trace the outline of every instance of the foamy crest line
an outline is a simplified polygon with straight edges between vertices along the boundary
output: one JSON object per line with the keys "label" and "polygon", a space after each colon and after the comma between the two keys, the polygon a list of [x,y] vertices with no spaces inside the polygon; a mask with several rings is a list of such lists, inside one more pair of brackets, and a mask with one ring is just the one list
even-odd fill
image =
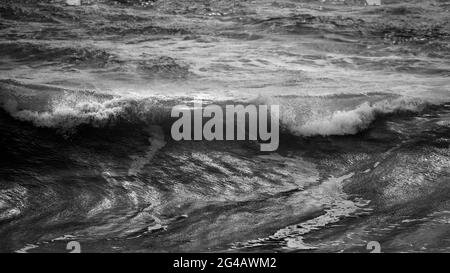
{"label": "foamy crest line", "polygon": [[[355,134],[369,127],[372,122],[380,115],[404,111],[419,111],[431,103],[415,98],[379,98],[375,101],[370,101],[368,97],[361,96],[361,102],[355,106],[346,105],[344,100],[333,97],[301,98],[292,99],[271,97],[267,98],[258,98],[257,104],[273,104],[280,105],[280,123],[282,127],[292,134],[299,136],[330,135],[344,135]],[[96,127],[108,126],[116,121],[139,122],[144,122],[148,124],[160,124],[170,118],[170,106],[161,101],[148,98],[143,99],[112,97],[107,98],[95,96],[82,96],[75,94],[66,96],[54,98],[44,111],[21,109],[20,103],[11,98],[3,103],[3,107],[12,117],[24,121],[32,122],[35,126],[55,128],[65,133],[70,133],[79,125],[86,124]]]}
{"label": "foamy crest line", "polygon": [[118,120],[137,121],[154,121],[164,116],[164,111],[151,100],[136,100],[121,98],[114,98],[106,100],[96,100],[95,97],[80,98],[79,96],[66,96],[63,98],[55,99],[51,102],[46,111],[37,111],[25,109],[19,109],[19,104],[14,98],[7,101],[2,105],[5,111],[18,120],[31,122],[36,126],[41,127],[56,128],[68,133],[73,130],[78,126],[84,124],[88,124],[95,127],[101,127]]}
{"label": "foamy crest line", "polygon": [[123,106],[112,102],[102,104],[97,102],[83,103],[77,104],[70,106],[64,103],[55,105],[53,106],[51,111],[40,112],[28,110],[17,110],[17,101],[8,101],[5,106],[5,110],[17,119],[31,122],[37,126],[42,127],[72,128],[82,124],[92,123],[93,124],[99,124],[116,116],[123,111]]}
{"label": "foamy crest line", "polygon": [[282,112],[280,116],[282,125],[295,135],[306,136],[323,135],[321,136],[338,135],[346,135],[355,134],[369,127],[372,122],[376,119],[378,115],[395,113],[401,111],[420,111],[426,104],[421,101],[415,100],[395,99],[397,100],[386,100],[373,103],[365,102],[353,109],[349,110],[339,110],[328,114],[318,113],[314,113],[305,120],[299,119],[295,116],[297,112],[288,109]]}

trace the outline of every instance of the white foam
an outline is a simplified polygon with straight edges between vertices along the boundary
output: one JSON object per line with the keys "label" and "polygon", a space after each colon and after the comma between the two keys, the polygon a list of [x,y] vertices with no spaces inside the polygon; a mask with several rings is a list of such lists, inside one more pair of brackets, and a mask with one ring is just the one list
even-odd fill
{"label": "white foam", "polygon": [[49,101],[49,105],[40,108],[46,108],[45,112],[27,109],[20,109],[21,103],[20,99],[9,99],[2,103],[2,108],[15,118],[24,121],[32,122],[35,126],[51,128],[57,128],[65,132],[71,132],[78,126],[84,124],[89,124],[95,127],[101,127],[120,118],[132,120],[150,121],[151,122],[156,121],[164,111],[162,110],[163,106],[158,104],[153,100],[149,98],[144,99],[140,98],[128,98],[116,97],[106,99],[95,95],[88,96],[75,93],[57,97]]}
{"label": "white foam", "polygon": [[393,113],[397,111],[418,111],[425,105],[421,101],[413,100],[395,99],[397,100],[386,100],[373,103],[365,102],[353,109],[343,110],[338,110],[327,114],[319,113],[314,113],[305,120],[300,117],[291,115],[299,115],[300,112],[289,110],[281,114],[281,123],[292,133],[296,135],[306,136],[323,135],[321,136],[338,135],[344,135],[355,134],[362,130],[367,129],[376,118],[378,114],[386,114]]}

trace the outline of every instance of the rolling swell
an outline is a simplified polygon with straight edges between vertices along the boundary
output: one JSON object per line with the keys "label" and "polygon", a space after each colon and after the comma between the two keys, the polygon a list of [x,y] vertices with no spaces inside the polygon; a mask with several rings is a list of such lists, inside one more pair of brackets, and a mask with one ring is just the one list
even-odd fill
{"label": "rolling swell", "polygon": [[[355,119],[366,124],[354,133],[327,116],[319,113],[320,121],[329,120],[324,126],[332,125],[335,135],[325,134],[321,127],[313,134],[303,135],[285,128],[278,154],[262,155],[245,142],[173,142],[164,130],[171,124],[168,119],[171,106],[189,101],[185,98],[177,100],[130,99],[84,91],[78,92],[36,85],[26,85],[11,81],[3,83],[1,121],[2,146],[9,160],[2,169],[2,177],[7,178],[0,188],[0,233],[8,239],[1,245],[4,251],[34,251],[21,248],[31,242],[40,252],[63,246],[66,240],[75,238],[93,252],[97,247],[113,251],[160,250],[185,251],[212,248],[234,251],[249,251],[260,248],[278,249],[284,251],[334,251],[340,247],[349,249],[368,240],[360,229],[389,242],[389,247],[398,248],[397,229],[405,229],[412,235],[416,229],[407,221],[444,221],[446,216],[432,214],[439,210],[447,195],[448,157],[450,104],[407,103],[397,96],[380,93],[315,97],[275,97],[282,106],[314,106],[319,109],[332,104],[339,109],[351,109],[344,115],[369,115],[370,119]],[[343,239],[325,247],[321,246],[329,231]],[[381,217],[393,226],[380,233],[374,217]],[[229,225],[246,225],[254,228],[230,234]],[[206,245],[196,240],[204,231],[214,236]],[[372,214],[365,220],[353,222],[349,215],[362,216]],[[402,207],[401,213],[391,217],[386,211]],[[34,227],[32,233],[25,233],[21,226],[30,226],[32,222]],[[339,230],[340,221],[349,221],[345,231]],[[349,231],[356,234],[351,241],[345,236]],[[435,234],[442,234],[441,226],[435,226]],[[318,116],[310,115],[304,119],[308,121]],[[251,101],[259,105],[265,99]],[[433,198],[434,202],[426,202],[425,198]],[[253,237],[256,229],[259,238]],[[40,100],[33,99],[38,93]],[[52,166],[44,170],[41,166]]]}
{"label": "rolling swell", "polygon": [[[36,246],[45,251],[47,245],[59,246],[59,241],[51,241],[63,235],[70,235],[79,240],[87,240],[83,245],[89,246],[89,240],[116,237],[112,242],[99,243],[108,248],[123,245],[122,240],[128,240],[128,249],[204,249],[205,245],[199,245],[194,241],[181,243],[178,238],[181,233],[189,238],[201,236],[192,229],[186,231],[180,227],[187,223],[196,227],[205,226],[204,213],[215,215],[216,209],[234,218],[212,217],[207,223],[209,233],[220,228],[223,233],[216,239],[222,242],[244,242],[233,246],[241,250],[268,247],[289,250],[313,250],[319,247],[328,230],[339,237],[340,227],[332,225],[348,215],[374,215],[361,223],[350,220],[345,233],[354,230],[357,235],[353,241],[343,240],[347,247],[365,243],[366,238],[357,231],[362,227],[368,231],[377,229],[377,223],[370,220],[379,215],[388,223],[404,223],[387,229],[384,233],[370,233],[392,241],[389,247],[396,248],[395,235],[400,228],[407,229],[411,222],[438,211],[448,191],[445,181],[447,169],[448,129],[449,106],[445,104],[440,106],[430,106],[418,114],[394,115],[385,120],[377,119],[368,130],[354,136],[316,137],[283,142],[278,155],[256,156],[255,152],[236,144],[208,143],[169,143],[165,146],[155,128],[127,125],[82,129],[69,139],[62,138],[52,130],[17,121],[4,113],[1,118],[3,134],[11,142],[1,144],[9,160],[2,170],[4,177],[10,177],[9,182],[1,185],[2,222],[7,223],[0,232],[10,235],[20,231],[16,226],[34,222],[33,237],[11,236],[22,240],[3,243],[3,249],[16,250],[27,242],[40,242]],[[267,238],[245,243],[251,235],[244,233],[229,234],[226,225],[243,223],[256,225]],[[369,208],[366,201],[353,199],[339,190],[342,186],[348,192],[373,201]],[[301,238],[318,228],[323,229],[305,241]],[[52,166],[51,177],[39,167],[43,165]],[[385,212],[401,207],[401,213],[391,216]],[[429,215],[430,219],[445,219],[445,215]],[[279,218],[288,207],[291,216]],[[193,200],[209,200],[204,207]],[[271,210],[264,209],[266,201],[274,206]],[[41,209],[43,214],[35,214],[36,207]],[[425,198],[432,198],[433,202],[426,202]],[[163,237],[152,237],[155,232]],[[283,204],[283,210],[275,204]],[[174,204],[182,204],[180,209]]]}

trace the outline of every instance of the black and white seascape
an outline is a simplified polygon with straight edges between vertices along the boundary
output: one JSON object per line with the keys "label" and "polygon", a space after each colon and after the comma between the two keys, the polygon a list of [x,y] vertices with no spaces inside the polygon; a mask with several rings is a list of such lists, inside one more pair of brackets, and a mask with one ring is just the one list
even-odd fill
{"label": "black and white seascape", "polygon": [[[368,252],[368,242],[380,246],[382,252],[450,252],[450,0],[152,0],[0,0],[0,252],[68,252],[67,243],[79,243],[84,252]],[[213,105],[219,110],[231,105],[267,107],[267,111],[277,114],[277,120],[270,121],[272,146],[268,148],[261,141],[265,133],[261,131],[255,141],[246,130],[246,140],[219,138],[211,141],[204,133],[199,139],[180,140],[173,137],[174,110],[181,105],[192,107]],[[200,130],[207,117],[202,115]]]}

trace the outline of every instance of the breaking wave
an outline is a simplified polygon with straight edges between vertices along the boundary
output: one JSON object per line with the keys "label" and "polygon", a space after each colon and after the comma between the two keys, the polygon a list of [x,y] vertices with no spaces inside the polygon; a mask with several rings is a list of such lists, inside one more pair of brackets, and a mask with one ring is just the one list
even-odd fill
{"label": "breaking wave", "polygon": [[319,135],[323,136],[336,135],[352,135],[368,128],[377,118],[397,113],[399,114],[419,112],[425,108],[428,104],[418,100],[409,100],[400,99],[392,101],[382,101],[374,103],[365,102],[353,109],[345,110],[340,110],[327,114],[313,114],[312,118],[302,123],[295,122],[296,118],[291,116],[289,111],[282,114],[281,122],[285,125],[290,132],[296,135],[305,136],[310,136]]}
{"label": "breaking wave", "polygon": [[79,125],[89,125],[95,127],[111,126],[119,122],[137,123],[135,122],[159,123],[162,118],[169,116],[169,110],[157,105],[151,100],[145,100],[139,101],[121,98],[115,98],[105,101],[98,101],[87,99],[80,100],[78,96],[74,95],[65,98],[64,100],[53,100],[48,111],[41,112],[25,109],[19,109],[17,100],[9,100],[3,104],[3,109],[13,117],[21,121],[29,122],[39,127],[54,128],[66,134],[74,132]]}
{"label": "breaking wave", "polygon": [[[180,104],[181,101],[150,98],[133,98],[106,96],[94,93],[72,92],[65,92],[64,96],[59,95],[48,99],[46,106],[35,106],[25,105],[20,98],[12,96],[3,97],[0,103],[3,109],[11,116],[21,121],[29,122],[39,127],[54,128],[65,134],[75,133],[77,127],[84,125],[96,127],[113,126],[119,123],[136,123],[167,125],[172,121],[170,114],[172,106]],[[341,135],[353,135],[366,129],[379,118],[395,115],[416,114],[434,104],[415,98],[406,99],[402,97],[388,98],[379,98],[359,103],[357,99],[352,105],[338,106],[332,109],[323,110],[322,106],[333,101],[339,104],[339,98],[335,96],[314,98],[317,103],[314,107],[304,108],[305,103],[311,106],[311,98],[305,97],[300,97],[288,103],[284,100],[270,98],[264,100],[266,104],[280,104],[280,121],[283,132],[303,137]],[[226,102],[214,102],[223,106]],[[236,104],[244,104],[244,102],[232,102]],[[245,102],[246,104],[255,102]]]}

